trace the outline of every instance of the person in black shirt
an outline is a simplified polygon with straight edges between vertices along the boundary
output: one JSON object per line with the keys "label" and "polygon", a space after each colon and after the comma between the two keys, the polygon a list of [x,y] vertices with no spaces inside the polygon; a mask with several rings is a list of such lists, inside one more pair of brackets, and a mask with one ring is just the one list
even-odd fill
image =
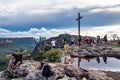
{"label": "person in black shirt", "polygon": [[16,67],[20,65],[21,63],[22,65],[22,62],[23,54],[22,54],[19,52],[15,53],[17,54],[12,54],[12,55],[14,58],[15,59],[13,63],[14,67]]}
{"label": "person in black shirt", "polygon": [[[24,52],[26,52],[26,51],[20,52],[16,50],[13,51],[15,52],[11,55],[7,55],[7,57],[11,58],[11,59],[8,65],[7,70],[10,70],[11,68],[15,68],[19,66],[21,63],[22,65],[22,58],[26,56],[26,55],[24,55]],[[27,55],[28,56],[30,56],[30,54]]]}
{"label": "person in black shirt", "polygon": [[103,39],[105,44],[107,43],[107,34],[106,34]]}

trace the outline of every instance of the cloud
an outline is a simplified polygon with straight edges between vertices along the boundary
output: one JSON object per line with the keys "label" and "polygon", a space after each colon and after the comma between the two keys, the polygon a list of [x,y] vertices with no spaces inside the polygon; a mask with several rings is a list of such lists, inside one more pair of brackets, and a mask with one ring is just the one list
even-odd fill
{"label": "cloud", "polygon": [[31,28],[30,30],[26,31],[21,31],[13,32],[0,28],[0,37],[3,37],[1,38],[6,37],[37,37],[41,36],[49,38],[50,37],[60,35],[58,34],[68,33],[71,31],[67,30],[63,30],[51,29],[49,30],[43,27],[44,28],[39,29],[35,28]]}
{"label": "cloud", "polygon": [[[27,31],[23,31],[13,32],[3,29],[0,28],[0,37],[40,37],[38,36],[46,37],[46,38],[58,36],[59,34],[63,34],[68,33],[68,34],[77,35],[78,33],[78,32],[77,28],[62,29],[47,29],[43,27],[43,28],[40,29],[36,28],[31,28],[31,29]],[[120,31],[119,33],[120,28],[117,24],[116,26],[114,26],[116,28],[113,29],[113,26],[109,26],[100,27],[86,28],[81,28],[81,35],[86,36],[84,35],[90,36],[92,36],[97,37],[95,36],[100,35],[102,37],[106,34],[108,34],[108,38],[111,39],[113,34],[117,34],[118,37],[120,37]]]}
{"label": "cloud", "polygon": [[[118,37],[120,37],[120,31],[119,33],[120,27],[119,25],[115,25],[117,26],[108,26],[96,27],[90,28],[86,30],[83,32],[81,33],[84,34],[85,34],[89,36],[92,36],[97,37],[95,36],[100,35],[102,37],[104,37],[105,34],[107,34],[109,39],[113,39],[113,34],[117,34]],[[113,27],[114,27],[114,28],[113,29]]]}
{"label": "cloud", "polygon": [[[117,30],[119,28],[115,25],[120,25],[120,1],[118,0],[35,0],[0,0],[0,6],[1,4],[0,11],[0,26],[1,24],[0,31],[0,36],[3,37],[19,37],[36,36],[40,35],[49,37],[51,36],[55,36],[62,33],[66,33],[77,34],[77,23],[76,19],[77,17],[77,13],[80,12],[83,17],[81,20],[81,27],[84,28],[89,28],[89,31],[87,30],[86,29],[83,33],[84,36],[85,34],[94,35],[101,34],[100,30],[101,30],[105,33],[102,34],[106,33],[105,29],[107,29],[106,26],[110,27],[108,28],[113,28],[110,26],[114,26],[116,29],[112,30],[110,30],[110,29],[106,32],[110,34],[115,32],[116,31],[119,33]],[[44,27],[46,28],[41,28]],[[94,28],[97,27],[99,28]],[[9,32],[9,36],[8,34]]]}
{"label": "cloud", "polygon": [[0,28],[0,33],[8,33],[11,32],[5,29]]}
{"label": "cloud", "polygon": [[[88,0],[35,0],[37,1],[31,0],[1,0],[0,3],[1,7],[0,8],[0,15],[3,16],[17,15],[26,14],[46,14],[50,13],[63,12],[67,10],[70,10],[76,8],[80,9],[84,9],[94,7],[102,7],[113,6],[118,5],[120,1],[116,0],[90,0],[92,1]],[[119,8],[116,7],[116,11],[119,11]],[[109,12],[109,10],[111,11],[112,9],[108,9]],[[93,12],[95,11],[94,9]]]}
{"label": "cloud", "polygon": [[116,25],[120,25],[120,5],[120,1],[116,0],[35,0],[37,1],[31,0],[0,0],[0,6],[1,4],[0,11],[0,22],[1,28],[4,28],[8,30],[15,31],[27,31],[31,28],[34,27],[38,28],[45,27],[48,29],[55,28],[61,28],[61,29],[65,27],[68,28],[76,27],[77,25],[76,19],[77,17],[77,13],[80,12],[83,17],[83,18],[81,21],[81,26],[84,27],[94,27],[105,26]]}
{"label": "cloud", "polygon": [[116,4],[118,5],[108,6],[103,6],[99,7],[97,6],[89,9],[89,12],[93,13],[104,12],[104,11],[109,12],[120,12],[119,10],[120,8],[120,4]]}

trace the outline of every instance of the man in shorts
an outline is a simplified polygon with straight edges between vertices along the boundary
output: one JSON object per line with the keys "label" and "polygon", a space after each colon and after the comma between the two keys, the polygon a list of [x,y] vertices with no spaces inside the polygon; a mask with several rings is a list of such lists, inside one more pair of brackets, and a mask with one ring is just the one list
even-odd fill
{"label": "man in shorts", "polygon": [[22,52],[20,52],[16,50],[14,50],[14,53],[10,55],[8,55],[6,56],[12,59],[10,60],[8,65],[7,70],[8,72],[11,68],[15,68],[21,65],[19,64],[22,64],[22,58],[26,56],[30,56],[30,54],[26,55],[23,53],[27,51],[26,50]]}

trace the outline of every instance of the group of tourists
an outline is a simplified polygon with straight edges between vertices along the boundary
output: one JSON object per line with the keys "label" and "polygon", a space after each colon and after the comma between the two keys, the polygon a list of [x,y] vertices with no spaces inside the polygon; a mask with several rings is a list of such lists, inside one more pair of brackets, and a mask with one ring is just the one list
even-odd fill
{"label": "group of tourists", "polygon": [[[80,39],[79,37],[78,41],[80,44],[80,45],[84,43],[84,44],[88,46],[92,46],[92,43],[100,44],[98,43],[106,44],[107,42],[107,33],[103,38],[98,35],[96,38],[96,41],[95,38],[90,37],[86,36],[82,37],[80,35]],[[72,36],[71,37],[69,40],[66,38],[65,37],[62,41],[63,47],[66,53],[67,48],[70,46],[72,47],[77,46],[77,42],[75,38]],[[56,41],[57,40],[53,39],[52,38],[51,43],[52,48],[55,48],[56,46]]]}
{"label": "group of tourists", "polygon": [[101,43],[106,44],[108,40],[107,39],[107,34],[102,38],[99,36],[97,36],[96,41],[97,43]]}
{"label": "group of tourists", "polygon": [[[107,34],[105,34],[105,36],[103,38],[98,35],[96,38],[92,37],[94,38],[86,36],[82,37],[80,36],[78,40],[78,41],[80,44],[81,45],[91,46],[89,47],[94,46],[92,45],[96,43],[96,45],[101,44],[99,43],[106,44],[107,42]],[[77,42],[75,38],[74,39],[74,35],[73,37],[72,35],[70,39],[64,38],[63,37],[62,43],[64,51],[64,56],[68,55],[67,54],[67,49],[70,47],[75,48],[73,47],[77,46]],[[52,48],[56,48],[56,41],[58,40],[53,39],[52,38],[51,43]],[[65,64],[69,63],[66,61],[67,59],[65,56],[64,63]],[[71,59],[72,62],[75,60]]]}
{"label": "group of tourists", "polygon": [[107,39],[107,33],[102,39],[99,35],[95,38],[97,39],[95,41],[94,38],[89,37],[85,36],[83,37],[83,41],[88,45],[86,46],[91,46],[93,45],[91,44],[96,42],[96,44],[103,43],[101,44],[106,44],[108,40]]}

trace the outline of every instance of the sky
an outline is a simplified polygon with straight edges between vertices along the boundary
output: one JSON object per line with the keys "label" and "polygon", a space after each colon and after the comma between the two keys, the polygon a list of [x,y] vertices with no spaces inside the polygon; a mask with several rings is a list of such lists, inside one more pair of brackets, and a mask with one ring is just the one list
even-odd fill
{"label": "sky", "polygon": [[81,20],[81,35],[97,36],[98,35],[104,36],[106,33],[110,37],[114,34],[118,34],[116,35],[120,36],[120,31],[119,33],[120,27],[120,1],[118,0],[0,0],[0,6],[1,4],[0,11],[0,37],[34,37],[43,36],[48,38],[53,36],[57,36],[57,35],[66,33],[71,34],[77,35],[78,33],[78,29],[77,31],[78,26],[78,22],[76,20],[77,16],[79,11],[82,17],[83,15],[83,17]]}

